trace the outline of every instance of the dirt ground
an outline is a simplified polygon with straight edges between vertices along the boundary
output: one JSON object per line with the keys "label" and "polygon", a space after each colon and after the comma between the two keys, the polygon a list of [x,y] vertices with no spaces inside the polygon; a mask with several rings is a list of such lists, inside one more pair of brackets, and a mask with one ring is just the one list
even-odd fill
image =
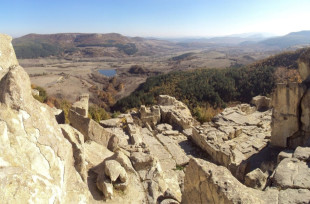
{"label": "dirt ground", "polygon": [[[267,53],[252,51],[242,51],[238,50],[217,48],[216,50],[190,50],[194,55],[189,59],[178,61],[171,60],[172,57],[184,54],[184,52],[168,53],[164,53],[160,55],[152,56],[142,56],[122,58],[105,57],[103,58],[87,58],[65,59],[54,58],[28,59],[19,59],[20,64],[22,65],[30,76],[32,83],[42,87],[47,90],[48,95],[66,99],[72,102],[76,100],[77,96],[83,93],[89,93],[88,89],[94,85],[98,86],[99,90],[104,90],[104,84],[93,80],[92,74],[98,74],[98,70],[103,69],[115,69],[117,73],[116,77],[125,87],[114,96],[116,100],[128,95],[133,91],[151,75],[149,74],[129,74],[128,71],[132,65],[138,65],[156,74],[165,73],[175,70],[184,70],[200,68],[221,68],[234,66],[236,64],[248,64],[260,59],[265,58],[272,53]],[[108,81],[110,78],[102,76]]]}

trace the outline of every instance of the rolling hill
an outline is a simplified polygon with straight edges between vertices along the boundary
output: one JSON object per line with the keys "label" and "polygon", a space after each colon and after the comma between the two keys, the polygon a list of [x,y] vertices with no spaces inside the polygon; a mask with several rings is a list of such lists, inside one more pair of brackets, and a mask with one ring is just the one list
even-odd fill
{"label": "rolling hill", "polygon": [[39,34],[29,34],[13,40],[13,45],[18,58],[33,58],[54,56],[63,57],[103,57],[101,56],[116,57],[129,56],[136,55],[145,56],[168,51],[178,48],[174,43],[166,41],[153,39],[147,39],[136,37],[127,37],[116,33],[100,34],[93,33],[89,34],[79,33],[61,33],[59,34],[47,34],[43,35]]}
{"label": "rolling hill", "polygon": [[281,37],[276,37],[265,40],[258,43],[258,44],[266,46],[279,48],[282,49],[296,46],[303,45],[310,45],[310,31],[302,31],[298,32],[293,32]]}

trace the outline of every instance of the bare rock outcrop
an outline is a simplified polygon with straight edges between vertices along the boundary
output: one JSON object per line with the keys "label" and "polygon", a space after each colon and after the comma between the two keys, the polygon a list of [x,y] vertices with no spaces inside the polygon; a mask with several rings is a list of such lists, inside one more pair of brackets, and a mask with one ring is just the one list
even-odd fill
{"label": "bare rock outcrop", "polygon": [[160,95],[158,99],[158,104],[160,108],[162,122],[167,123],[173,126],[174,128],[175,129],[182,130],[190,128],[191,126],[195,124],[195,121],[192,116],[187,106],[173,97],[166,95]]}
{"label": "bare rock outcrop", "polygon": [[88,117],[88,102],[89,96],[85,94],[84,94],[79,97],[79,101],[78,101],[74,103],[69,111],[68,117],[71,125],[83,134],[85,138],[85,140],[91,140],[103,145],[107,147],[109,143],[110,138],[114,135],[107,131],[102,126],[93,120],[89,118]]}
{"label": "bare rock outcrop", "polygon": [[251,107],[245,103],[232,108],[228,108],[214,118],[212,122],[203,124],[203,125],[194,127],[191,137],[194,142],[211,156],[213,161],[226,167],[239,179],[243,180],[246,173],[247,166],[250,165],[251,161],[256,159],[253,156],[257,155],[260,151],[266,147],[270,139],[270,132],[271,110],[263,111],[265,112],[256,111],[255,107]]}
{"label": "bare rock outcrop", "polygon": [[39,102],[32,97],[29,77],[22,67],[18,66],[18,64],[8,36],[0,35],[0,64],[2,70],[0,70],[0,145],[0,173],[1,187],[0,196],[2,200],[8,203],[22,203],[20,202],[45,203],[49,202],[56,203],[72,203],[88,202],[89,196],[87,185],[83,181],[74,167],[74,163],[72,147],[70,143],[63,135],[60,128],[57,123],[53,114],[47,106]]}
{"label": "bare rock outcrop", "polygon": [[310,85],[309,87],[310,66],[309,59],[310,61],[309,50],[300,57],[298,61],[299,65],[299,72],[301,77],[303,81],[302,83],[298,83],[278,84],[273,94],[272,99],[273,108],[272,123],[272,133],[271,144],[275,146],[282,147],[296,148],[298,146],[310,146],[310,128],[309,124],[310,120],[310,110],[309,106],[310,102]]}

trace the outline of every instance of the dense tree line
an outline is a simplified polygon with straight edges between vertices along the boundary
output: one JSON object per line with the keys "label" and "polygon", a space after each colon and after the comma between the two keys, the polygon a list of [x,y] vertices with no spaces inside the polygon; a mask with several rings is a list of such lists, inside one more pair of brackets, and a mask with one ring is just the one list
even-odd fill
{"label": "dense tree line", "polygon": [[253,96],[260,95],[266,95],[270,94],[275,84],[275,80],[274,76],[275,68],[271,67],[262,67],[248,68],[244,67],[242,68],[216,69],[202,69],[190,71],[173,72],[148,78],[146,82],[140,85],[140,87],[127,97],[120,100],[113,106],[113,110],[124,111],[131,108],[138,107],[143,104],[150,105],[155,104],[157,97],[161,94],[167,94],[175,97],[183,102],[194,112],[194,109],[198,107],[203,107],[224,108],[228,102],[234,101],[249,102]]}

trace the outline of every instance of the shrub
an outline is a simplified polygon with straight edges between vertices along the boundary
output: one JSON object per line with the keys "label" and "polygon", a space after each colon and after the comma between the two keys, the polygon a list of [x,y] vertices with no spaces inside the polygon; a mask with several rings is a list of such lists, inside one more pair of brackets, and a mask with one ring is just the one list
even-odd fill
{"label": "shrub", "polygon": [[89,105],[89,110],[88,115],[89,113],[89,118],[90,118],[96,121],[96,122],[100,122],[101,120],[105,120],[110,118],[110,115],[105,111],[106,110],[96,105],[91,105],[90,107]]}

